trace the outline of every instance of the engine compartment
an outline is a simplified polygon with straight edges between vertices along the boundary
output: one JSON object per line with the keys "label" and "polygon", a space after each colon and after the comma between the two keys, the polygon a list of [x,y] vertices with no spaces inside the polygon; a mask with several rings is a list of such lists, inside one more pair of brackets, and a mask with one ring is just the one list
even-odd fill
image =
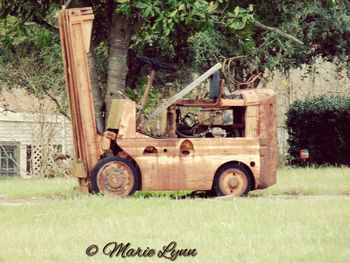
{"label": "engine compartment", "polygon": [[210,108],[184,107],[179,106],[175,109],[176,115],[176,135],[180,138],[194,138],[233,137],[244,137],[244,121],[245,107],[230,107],[225,109],[221,108]]}

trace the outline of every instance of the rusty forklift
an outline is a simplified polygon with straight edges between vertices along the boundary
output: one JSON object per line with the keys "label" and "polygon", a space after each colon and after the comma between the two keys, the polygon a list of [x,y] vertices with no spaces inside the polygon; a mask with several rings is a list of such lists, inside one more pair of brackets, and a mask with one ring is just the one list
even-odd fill
{"label": "rusty forklift", "polygon": [[[215,65],[179,92],[160,105],[150,116],[151,119],[165,111],[166,121],[166,128],[163,134],[156,137],[138,130],[137,104],[128,98],[113,100],[106,129],[103,135],[99,135],[96,130],[95,118],[88,67],[87,56],[90,46],[90,40],[94,15],[91,8],[76,8],[59,11],[58,16],[67,88],[74,140],[75,156],[72,172],[79,180],[80,189],[85,192],[110,194],[120,198],[131,195],[136,191],[198,190],[211,192],[218,196],[228,195],[237,196],[244,196],[251,190],[267,188],[276,182],[276,148],[275,95],[273,91],[268,89],[245,89],[236,91],[228,97],[223,96],[225,82],[219,78],[220,63]],[[209,78],[211,78],[209,99],[183,99],[187,94]],[[146,62],[157,68],[169,70],[172,66],[151,58],[140,57]],[[146,91],[151,87],[154,74],[151,74]],[[143,105],[147,97],[147,93],[141,101]]]}

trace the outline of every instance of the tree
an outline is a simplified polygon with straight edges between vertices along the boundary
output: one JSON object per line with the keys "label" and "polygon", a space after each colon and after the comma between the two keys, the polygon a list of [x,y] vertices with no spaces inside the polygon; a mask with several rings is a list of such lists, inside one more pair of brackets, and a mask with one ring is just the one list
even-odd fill
{"label": "tree", "polygon": [[[173,58],[174,62],[178,64],[182,62],[187,65],[197,66],[202,65],[207,61],[218,61],[228,57],[234,57],[249,58],[249,62],[255,64],[255,68],[259,71],[279,69],[284,70],[304,64],[312,64],[316,58],[321,57],[326,60],[337,63],[341,67],[349,68],[349,53],[350,29],[349,16],[350,6],[349,1],[281,1],[277,0],[269,1],[244,0],[234,1],[205,1],[201,0],[191,1],[156,1],[144,0],[142,1],[125,1],[118,7],[118,11],[126,15],[135,15],[139,18],[135,33],[132,38],[132,47],[142,53],[152,53],[157,56],[163,56],[169,59]],[[249,76],[238,76],[238,80],[242,81],[247,80]],[[238,60],[238,68],[244,66],[244,61]]]}
{"label": "tree", "polygon": [[[232,88],[243,88],[249,79],[252,85],[258,85],[258,78],[254,79],[252,75],[259,76],[267,69],[272,70],[276,69],[285,70],[305,64],[311,65],[318,58],[336,63],[339,67],[349,70],[350,38],[350,1],[324,0],[320,1],[308,0],[299,1],[293,0],[275,0],[269,1],[247,0],[215,0],[211,1],[201,0],[113,0],[90,1],[86,0],[72,0],[69,7],[93,5],[95,17],[92,48],[89,58],[95,108],[97,120],[99,130],[103,131],[105,118],[102,113],[109,108],[111,99],[119,96],[118,91],[125,92],[127,86],[135,88],[138,82],[136,75],[142,75],[142,65],[136,58],[136,53],[159,58],[177,65],[180,69],[178,73],[166,76],[168,81],[184,76],[186,69],[200,70],[226,58],[235,57],[232,63],[234,76],[226,76],[233,81]],[[29,83],[17,77],[9,78],[6,74],[17,76],[23,62],[32,59],[30,63],[43,70],[34,75],[38,82],[33,82],[33,78],[29,78],[34,86],[40,85],[41,94],[48,94],[57,99],[56,92],[52,93],[52,83],[56,82],[57,92],[64,94],[62,80],[62,64],[59,60],[59,40],[54,15],[64,1],[12,1],[0,0],[1,66],[6,69],[0,76],[0,81],[25,87],[31,92]],[[56,104],[61,105],[63,99]]]}
{"label": "tree", "polygon": [[[48,5],[48,2],[42,1],[40,6],[33,3],[20,5],[16,2],[11,4],[0,1],[1,12],[0,29],[0,51],[1,55],[0,60],[0,91],[4,86],[10,88],[25,87],[29,93],[34,94],[39,98],[48,97],[56,104],[58,111],[67,116],[67,112],[66,105],[62,104],[63,99],[59,99],[63,96],[62,85],[64,88],[64,76],[62,76],[62,63],[60,55],[60,48],[58,40],[58,30],[54,24],[55,19],[53,15],[53,10],[58,8],[54,5]],[[44,19],[39,19],[47,13]],[[48,8],[48,11],[41,11]]]}

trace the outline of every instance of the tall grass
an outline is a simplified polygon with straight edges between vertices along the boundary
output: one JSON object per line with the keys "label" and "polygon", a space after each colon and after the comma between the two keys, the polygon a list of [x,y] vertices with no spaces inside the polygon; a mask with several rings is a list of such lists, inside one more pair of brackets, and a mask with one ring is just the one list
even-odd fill
{"label": "tall grass", "polygon": [[[163,258],[126,258],[116,257],[110,258],[100,253],[103,246],[112,241],[126,243],[130,242],[132,247],[151,248],[158,250],[172,241],[176,241],[179,248],[195,248],[199,254],[195,257],[179,258],[175,262],[217,262],[221,263],[244,262],[348,262],[350,257],[350,199],[341,195],[350,193],[349,168],[324,168],[318,169],[309,169],[283,169],[278,171],[278,183],[269,189],[252,192],[251,197],[221,200],[217,199],[193,199],[175,200],[166,197],[154,198],[147,194],[121,200],[106,196],[83,196],[75,194],[73,187],[77,182],[72,179],[59,178],[51,179],[25,179],[15,178],[0,180],[0,262],[14,263],[19,262],[138,262],[171,262]],[[338,195],[338,198],[310,198],[294,199],[253,197],[267,195],[301,194]],[[85,253],[86,248],[92,244],[100,246],[100,251],[94,257],[88,257]],[[33,198],[40,202],[32,202]]]}

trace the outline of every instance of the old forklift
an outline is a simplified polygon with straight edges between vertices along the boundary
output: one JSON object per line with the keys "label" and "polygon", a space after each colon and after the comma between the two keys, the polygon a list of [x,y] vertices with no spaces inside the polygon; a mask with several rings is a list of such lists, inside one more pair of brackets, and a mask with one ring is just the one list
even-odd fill
{"label": "old forklift", "polygon": [[[107,193],[119,197],[131,195],[136,191],[181,190],[200,190],[213,192],[219,196],[225,195],[240,196],[246,195],[250,190],[267,188],[276,182],[276,135],[275,112],[275,93],[268,89],[251,89],[239,90],[224,99],[223,92],[225,84],[218,73],[221,63],[217,64],[157,108],[150,116],[150,119],[165,111],[166,119],[166,128],[163,134],[156,137],[140,132],[137,128],[138,120],[136,103],[129,99],[120,99],[112,101],[106,132],[102,135],[97,134],[88,68],[87,55],[89,51],[92,24],[94,16],[91,8],[64,9],[58,13],[63,56],[73,132],[76,159],[72,170],[73,175],[79,179],[80,188],[86,192]],[[186,99],[183,97],[211,76],[209,99],[194,100]],[[171,66],[154,59],[141,58],[154,67],[167,69]],[[152,77],[147,86],[151,87]]]}

